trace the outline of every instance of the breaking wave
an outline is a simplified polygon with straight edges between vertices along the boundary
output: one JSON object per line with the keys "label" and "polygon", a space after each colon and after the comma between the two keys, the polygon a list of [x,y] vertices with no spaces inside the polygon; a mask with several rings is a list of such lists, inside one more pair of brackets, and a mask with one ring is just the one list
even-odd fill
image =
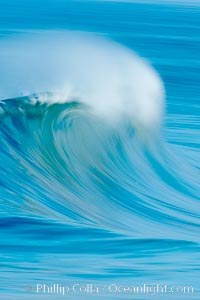
{"label": "breaking wave", "polygon": [[[25,36],[0,41],[0,84],[1,165],[2,211],[1,222],[5,228],[5,235],[1,240],[12,240],[12,234],[17,240],[13,253],[16,257],[16,251],[35,254],[40,247],[40,256],[35,256],[38,261],[42,261],[41,272],[55,267],[52,258],[50,267],[44,261],[44,255],[55,256],[60,267],[67,263],[70,275],[83,279],[87,278],[88,266],[84,265],[84,257],[92,264],[91,259],[100,259],[100,265],[91,265],[91,277],[109,278],[110,274],[120,278],[133,276],[133,266],[135,259],[135,278],[146,277],[155,280],[158,272],[155,266],[153,273],[149,260],[159,260],[162,267],[167,270],[165,263],[171,250],[182,259],[191,259],[188,268],[193,261],[191,253],[197,253],[199,239],[198,190],[198,157],[191,145],[183,147],[175,143],[169,143],[164,137],[163,121],[165,106],[165,97],[164,86],[160,77],[150,64],[130,50],[110,40],[86,34],[68,32],[60,33]],[[145,271],[141,270],[139,264],[144,259]],[[45,272],[41,277],[48,281]],[[113,262],[117,264],[116,269],[112,269]],[[27,282],[33,277],[29,274]],[[4,243],[2,251],[7,249]],[[80,258],[77,266],[77,254]],[[180,122],[184,123],[184,117]]]}

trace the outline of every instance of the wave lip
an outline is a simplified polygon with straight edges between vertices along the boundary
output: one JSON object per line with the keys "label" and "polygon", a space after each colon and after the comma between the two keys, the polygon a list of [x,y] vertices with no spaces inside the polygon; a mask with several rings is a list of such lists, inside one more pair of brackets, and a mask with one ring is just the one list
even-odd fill
{"label": "wave lip", "polygon": [[[150,127],[157,127],[162,121],[162,117],[164,105],[164,89],[162,81],[156,71],[144,60],[132,51],[110,40],[83,33],[66,32],[64,33],[53,33],[42,34],[38,36],[28,35],[19,38],[15,38],[5,41],[1,41],[0,74],[2,81],[0,89],[0,99],[11,98],[22,96],[34,93],[41,93],[40,101],[50,103],[61,102],[79,101],[89,106],[96,115],[103,117],[114,122],[123,116],[132,120],[135,125]],[[44,92],[53,93],[53,97],[44,96]]]}

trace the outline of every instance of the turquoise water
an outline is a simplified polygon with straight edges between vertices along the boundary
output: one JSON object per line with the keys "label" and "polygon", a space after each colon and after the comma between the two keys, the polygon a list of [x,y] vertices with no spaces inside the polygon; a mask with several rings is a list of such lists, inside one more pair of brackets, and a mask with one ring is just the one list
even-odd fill
{"label": "turquoise water", "polygon": [[[200,44],[200,10],[198,5],[180,4],[131,3],[83,1],[8,1],[0,1],[0,157],[1,174],[0,181],[1,195],[0,230],[1,299],[148,299],[199,299],[200,256],[199,151],[200,106],[199,102]],[[142,286],[136,293],[133,287]],[[68,87],[68,81],[74,83]]]}

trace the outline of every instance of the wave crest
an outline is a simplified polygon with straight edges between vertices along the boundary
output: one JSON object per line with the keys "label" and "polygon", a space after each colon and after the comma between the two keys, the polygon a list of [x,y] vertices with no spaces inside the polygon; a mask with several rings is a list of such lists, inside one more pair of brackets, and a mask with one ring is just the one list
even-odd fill
{"label": "wave crest", "polygon": [[[152,127],[156,128],[161,124],[164,104],[164,90],[162,81],[156,71],[144,60],[135,53],[128,49],[110,40],[83,33],[65,32],[66,33],[43,34],[38,36],[30,35],[9,39],[11,40],[1,41],[0,72],[0,76],[2,79],[0,90],[0,99],[11,98],[36,93],[41,93],[40,101],[52,103],[58,102],[62,103],[76,100],[89,106],[96,115],[104,117],[113,123],[123,117],[131,119],[136,126],[148,128]],[[51,97],[44,96],[44,92],[54,93]]]}

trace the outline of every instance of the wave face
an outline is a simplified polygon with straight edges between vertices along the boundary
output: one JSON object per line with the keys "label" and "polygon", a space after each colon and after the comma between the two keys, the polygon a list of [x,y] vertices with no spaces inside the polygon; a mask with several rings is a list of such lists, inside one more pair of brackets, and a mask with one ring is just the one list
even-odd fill
{"label": "wave face", "polygon": [[[0,107],[1,213],[0,218],[2,296],[6,299],[62,299],[61,289],[52,288],[54,284],[71,288],[65,296],[71,299],[133,299],[163,298],[163,292],[153,289],[149,292],[134,293],[121,287],[162,285],[191,287],[195,291],[189,295],[181,289],[170,295],[172,299],[198,299],[200,238],[199,233],[200,220],[199,187],[199,94],[198,83],[199,65],[193,65],[199,50],[195,33],[199,20],[196,16],[198,8],[174,11],[174,6],[166,5],[168,10],[164,12],[162,5],[106,3],[84,3],[97,19],[91,19],[91,25],[80,24],[79,15],[83,19],[87,14],[82,3],[79,7],[72,1],[68,8],[74,13],[68,16],[69,23],[77,20],[76,31],[27,31],[28,26],[25,19],[21,30],[14,34],[12,30],[2,29],[0,43]],[[62,28],[60,18],[63,3],[58,2],[57,11],[54,6],[48,8],[50,21],[55,23],[55,28]],[[108,30],[107,35],[121,43],[92,34],[77,31],[105,33],[101,20],[104,20]],[[38,14],[35,20],[29,19],[34,28],[44,28]],[[139,22],[147,12],[152,18],[148,26]],[[52,290],[37,290],[37,284],[51,286]],[[131,49],[135,49],[152,62],[152,66]],[[160,17],[163,23],[162,37],[157,30]],[[93,290],[78,289],[93,283]],[[185,19],[190,20],[193,31],[188,30]],[[108,18],[106,11],[115,13],[113,18]],[[184,48],[186,42],[191,45],[191,51]],[[119,28],[118,37],[113,28]],[[57,18],[51,19],[54,10]],[[100,20],[96,12],[101,12]],[[151,34],[146,34],[147,26]],[[171,43],[176,38],[177,45]],[[169,27],[169,15],[172,23]],[[181,27],[176,23],[180,19]]]}

